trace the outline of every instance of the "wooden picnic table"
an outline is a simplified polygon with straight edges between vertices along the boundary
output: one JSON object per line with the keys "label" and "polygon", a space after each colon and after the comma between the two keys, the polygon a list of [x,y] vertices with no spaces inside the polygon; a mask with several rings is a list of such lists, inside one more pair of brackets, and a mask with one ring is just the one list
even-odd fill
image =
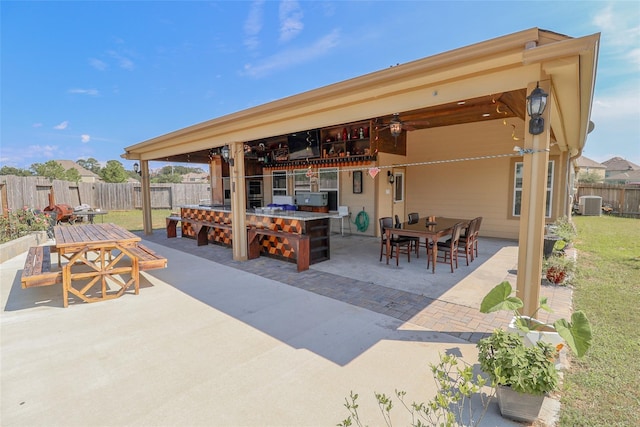
{"label": "wooden picnic table", "polygon": [[[63,257],[69,261],[62,266],[63,297],[64,307],[68,306],[68,292],[87,302],[94,302],[120,297],[133,283],[135,290],[135,294],[139,294],[139,257],[148,255],[149,250],[139,245],[140,237],[115,224],[87,224],[71,226],[54,226],[55,248],[59,255],[59,266]],[[108,283],[114,284],[120,288],[115,292],[109,292]],[[161,268],[166,266],[166,259],[159,257],[164,261],[164,265],[154,264],[154,268]],[[99,292],[92,288],[97,284],[101,285]]]}

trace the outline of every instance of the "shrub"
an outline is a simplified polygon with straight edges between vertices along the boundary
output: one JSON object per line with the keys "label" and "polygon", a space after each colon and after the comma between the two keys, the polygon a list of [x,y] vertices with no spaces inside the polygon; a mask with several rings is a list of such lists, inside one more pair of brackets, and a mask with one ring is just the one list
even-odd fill
{"label": "shrub", "polygon": [[7,210],[3,216],[0,216],[0,243],[4,243],[11,240],[21,237],[35,231],[44,231],[48,229],[50,225],[50,219],[49,214],[39,211],[31,209],[25,207],[21,210],[15,211]]}

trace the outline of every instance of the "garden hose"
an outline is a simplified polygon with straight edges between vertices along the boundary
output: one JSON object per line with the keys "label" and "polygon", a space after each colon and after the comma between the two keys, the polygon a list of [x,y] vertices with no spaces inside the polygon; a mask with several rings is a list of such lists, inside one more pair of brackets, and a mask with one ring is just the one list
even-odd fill
{"label": "garden hose", "polygon": [[363,210],[359,212],[356,216],[354,223],[356,226],[358,231],[360,232],[364,232],[368,229],[369,221],[369,217],[367,213],[365,211],[363,206]]}

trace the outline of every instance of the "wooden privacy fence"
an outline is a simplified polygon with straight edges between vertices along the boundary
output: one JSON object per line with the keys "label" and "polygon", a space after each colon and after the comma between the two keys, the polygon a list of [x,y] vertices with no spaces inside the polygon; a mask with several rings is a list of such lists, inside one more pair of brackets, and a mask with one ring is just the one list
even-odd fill
{"label": "wooden privacy fence", "polygon": [[[3,174],[0,178],[0,196],[3,209],[9,209],[13,210],[27,208],[43,209],[49,205],[49,198],[52,193],[56,204],[65,204],[75,207],[82,204],[86,204],[95,209],[110,210],[129,210],[142,208],[141,183],[90,183],[82,182],[76,183],[60,180],[51,180],[41,177],[23,177]],[[179,205],[196,204],[201,200],[210,198],[209,184],[195,183],[166,184],[151,184],[151,207],[157,209],[171,209]]]}
{"label": "wooden privacy fence", "polygon": [[640,186],[634,185],[619,185],[597,184],[583,184],[581,183],[577,189],[576,198],[576,203],[583,196],[598,196],[602,197],[603,206],[610,205],[613,209],[613,214],[621,216],[636,217],[640,218]]}

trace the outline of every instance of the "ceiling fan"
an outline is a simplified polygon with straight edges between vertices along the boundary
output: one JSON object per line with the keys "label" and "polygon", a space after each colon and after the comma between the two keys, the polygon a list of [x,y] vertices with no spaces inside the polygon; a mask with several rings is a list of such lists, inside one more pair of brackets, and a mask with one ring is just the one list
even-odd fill
{"label": "ceiling fan", "polygon": [[397,145],[397,137],[400,136],[403,130],[408,131],[412,131],[418,129],[414,126],[421,125],[427,125],[430,123],[426,120],[410,121],[402,121],[399,116],[399,113],[394,113],[392,118],[386,123],[380,120],[376,119],[376,130],[380,131],[388,128],[395,141]]}

